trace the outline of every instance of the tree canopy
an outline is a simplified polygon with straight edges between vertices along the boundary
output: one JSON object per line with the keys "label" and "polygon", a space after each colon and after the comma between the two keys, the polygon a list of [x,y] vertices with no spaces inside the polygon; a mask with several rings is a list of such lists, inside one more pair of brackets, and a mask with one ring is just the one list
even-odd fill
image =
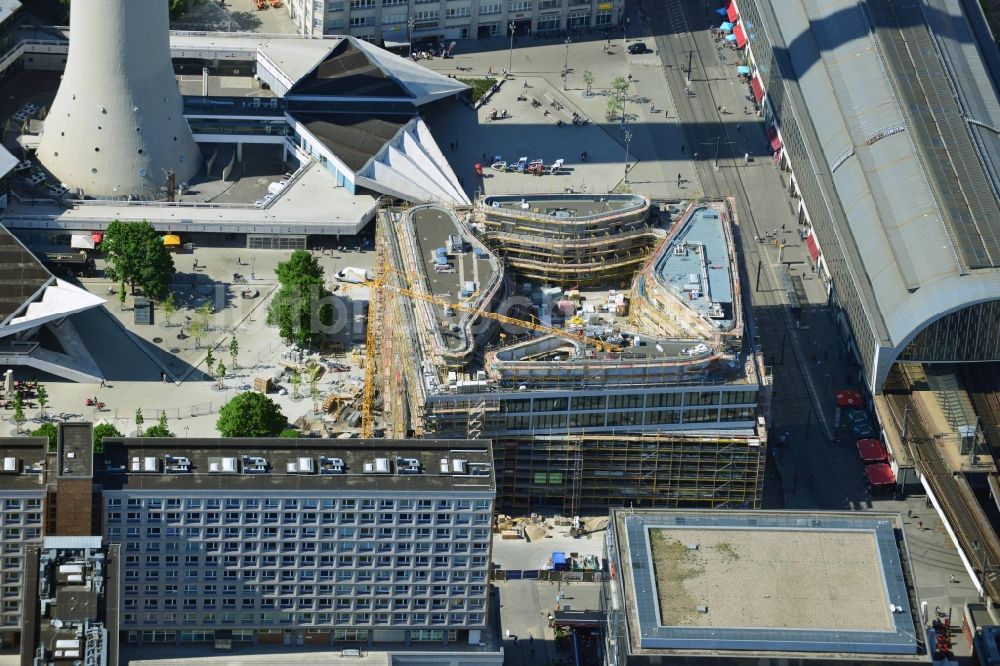
{"label": "tree canopy", "polygon": [[56,451],[57,441],[57,427],[52,422],[46,422],[35,430],[31,431],[30,435],[35,436],[43,436],[48,437],[49,441],[48,448],[50,452]]}
{"label": "tree canopy", "polygon": [[[180,18],[188,12],[192,8],[205,2],[205,0],[168,0],[169,14],[171,19],[176,19]],[[60,0],[61,4],[68,6],[70,5],[70,0]]]}
{"label": "tree canopy", "polygon": [[157,424],[146,429],[143,435],[145,437],[175,437],[175,434],[168,429],[166,414],[161,411]]}
{"label": "tree canopy", "polygon": [[166,248],[160,235],[149,222],[123,222],[114,219],[109,225],[100,247],[107,255],[106,276],[115,282],[128,283],[133,290],[137,284],[146,296],[156,299],[163,298],[168,292],[169,283],[172,276],[176,271],[172,256]]}
{"label": "tree canopy", "polygon": [[103,452],[103,438],[122,437],[122,433],[113,425],[109,423],[102,423],[94,426],[93,431],[93,443],[95,452]]}
{"label": "tree canopy", "polygon": [[[288,261],[279,263],[275,271],[280,287],[273,297],[268,309],[267,320],[268,324],[278,326],[281,337],[287,340],[291,340],[303,347],[309,347],[321,337],[322,333],[321,327],[316,325],[317,321],[324,326],[332,325],[333,309],[330,305],[322,305],[321,300],[330,294],[324,287],[324,272],[317,259],[305,250],[295,250]],[[314,307],[319,307],[320,311],[314,316]]]}
{"label": "tree canopy", "polygon": [[216,427],[223,437],[276,437],[287,427],[287,419],[278,406],[266,395],[256,392],[246,392],[238,395],[221,408]]}

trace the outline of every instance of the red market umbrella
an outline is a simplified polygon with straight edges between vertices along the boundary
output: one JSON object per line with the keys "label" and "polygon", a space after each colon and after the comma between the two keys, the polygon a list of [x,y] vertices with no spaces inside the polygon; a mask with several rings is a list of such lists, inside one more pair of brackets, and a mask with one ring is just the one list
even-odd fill
{"label": "red market umbrella", "polygon": [[873,487],[883,487],[895,484],[895,476],[890,466],[886,463],[876,463],[878,464],[867,465],[865,469],[865,473],[868,483]]}
{"label": "red market umbrella", "polygon": [[874,463],[883,463],[888,462],[888,454],[882,443],[877,439],[863,439],[857,441],[857,446],[859,454],[863,462],[867,464]]}
{"label": "red market umbrella", "polygon": [[864,406],[864,401],[863,397],[859,391],[852,389],[846,389],[835,392],[837,406],[841,408],[854,408]]}

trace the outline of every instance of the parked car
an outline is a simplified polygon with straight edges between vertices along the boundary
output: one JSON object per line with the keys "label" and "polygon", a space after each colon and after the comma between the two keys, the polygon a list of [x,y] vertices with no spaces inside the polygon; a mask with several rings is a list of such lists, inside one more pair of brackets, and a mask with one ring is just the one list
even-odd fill
{"label": "parked car", "polygon": [[634,42],[628,46],[627,50],[629,54],[643,54],[649,52],[649,50],[644,42]]}

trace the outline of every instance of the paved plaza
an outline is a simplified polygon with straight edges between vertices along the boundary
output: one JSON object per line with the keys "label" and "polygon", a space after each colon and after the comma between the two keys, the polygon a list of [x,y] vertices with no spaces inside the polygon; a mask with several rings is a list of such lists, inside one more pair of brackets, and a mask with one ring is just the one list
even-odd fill
{"label": "paved plaza", "polygon": [[[458,104],[443,106],[426,120],[468,193],[506,194],[573,191],[606,192],[623,189],[662,199],[686,198],[703,191],[691,163],[682,149],[684,141],[670,89],[665,84],[662,64],[656,54],[628,55],[620,38],[610,42],[596,37],[569,44],[569,75],[564,89],[561,73],[566,60],[566,45],[561,41],[520,41],[513,50],[511,76],[504,82],[501,75],[510,58],[506,39],[481,40],[470,45],[476,51],[466,52],[460,47],[455,58],[424,60],[420,63],[441,73],[467,79],[492,77],[502,82],[501,89],[477,110]],[[625,182],[626,146],[620,120],[607,120],[608,100],[614,78],[632,76],[626,108],[626,130],[631,134],[628,149],[628,186]],[[522,156],[549,164],[558,159],[565,159],[563,173],[539,176],[498,172],[487,167],[498,154],[506,162],[515,162]],[[584,83],[584,72],[590,72],[595,80],[589,95]],[[486,172],[481,180],[474,173],[474,164],[483,162]],[[583,126],[573,126],[573,113],[592,122]],[[492,110],[507,111],[509,117],[489,120]],[[531,105],[534,98],[541,106]]]}
{"label": "paved plaza", "polygon": [[[106,387],[69,382],[39,374],[49,394],[47,413],[113,423],[123,434],[135,433],[134,415],[137,408],[142,410],[146,428],[154,423],[160,411],[166,413],[170,430],[180,436],[216,436],[215,425],[219,407],[238,393],[250,389],[254,377],[270,377],[279,372],[281,355],[291,349],[278,338],[277,329],[266,324],[266,307],[276,286],[274,270],[278,262],[286,260],[292,251],[260,251],[252,254],[243,247],[201,247],[175,256],[176,273],[172,288],[178,307],[169,326],[162,312],[157,309],[152,326],[134,325],[133,299],[128,296],[125,311],[120,307],[117,293],[108,295],[109,281],[97,278],[82,279],[83,287],[107,299],[107,305],[73,317],[73,322],[108,382]],[[346,266],[373,267],[374,255],[369,251],[339,252],[334,249],[316,253],[332,289],[334,273]],[[312,411],[312,400],[307,397],[294,398],[286,381],[287,395],[270,394],[291,422]],[[210,303],[214,312],[209,321],[210,330],[199,343],[182,331],[201,304]],[[355,367],[348,373],[326,373],[317,384],[321,395],[362,378],[361,370]],[[205,375],[205,354],[211,344],[216,363],[220,360],[229,368],[221,389]],[[336,291],[352,300],[367,301],[367,289],[355,286]],[[4,434],[14,434],[11,410],[0,410]],[[237,337],[239,352],[235,370],[228,350],[231,337]],[[101,412],[83,403],[92,396],[107,405]],[[14,375],[20,380],[32,377],[32,371],[23,368]],[[233,284],[233,273],[245,275],[248,284]],[[39,417],[37,407],[25,411],[30,420]],[[299,394],[307,396],[310,388],[304,381]],[[336,362],[351,364],[350,352]],[[39,421],[29,421],[23,428],[37,428]],[[243,291],[256,292],[256,297],[243,298]],[[353,312],[344,322],[353,326]],[[357,246],[356,238],[342,241]]]}

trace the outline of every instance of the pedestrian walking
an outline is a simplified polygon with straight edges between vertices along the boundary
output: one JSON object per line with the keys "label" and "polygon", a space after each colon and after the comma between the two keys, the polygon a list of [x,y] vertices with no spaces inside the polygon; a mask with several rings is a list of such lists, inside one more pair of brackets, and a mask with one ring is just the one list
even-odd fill
{"label": "pedestrian walking", "polygon": [[744,158],[745,164],[749,164],[749,161],[750,157],[748,152],[746,152]]}
{"label": "pedestrian walking", "polygon": [[106,388],[106,379],[102,378],[100,381],[100,388]]}
{"label": "pedestrian walking", "polygon": [[736,128],[738,132],[742,130],[742,124],[737,124]]}
{"label": "pedestrian walking", "polygon": [[655,109],[654,106],[654,102],[651,101],[649,107],[650,113],[654,113]]}
{"label": "pedestrian walking", "polygon": [[923,530],[923,523],[921,519],[919,522],[918,520],[918,528],[921,530]]}
{"label": "pedestrian walking", "polygon": [[677,186],[679,187],[681,186],[682,178],[681,174],[678,174],[677,179]]}
{"label": "pedestrian walking", "polygon": [[492,66],[489,66],[488,71],[488,76],[492,76],[493,74]]}
{"label": "pedestrian walking", "polygon": [[160,372],[161,382],[165,383],[166,381],[166,374],[162,369]]}
{"label": "pedestrian walking", "polygon": [[628,76],[628,81],[631,83],[633,79],[633,75],[630,73]]}
{"label": "pedestrian walking", "polygon": [[237,257],[237,265],[242,266],[243,264],[240,257]]}
{"label": "pedestrian walking", "polygon": [[525,80],[523,80],[523,88],[526,89],[530,86],[528,86],[528,82],[525,78]]}
{"label": "pedestrian walking", "polygon": [[748,114],[748,107],[745,105],[744,104],[743,111],[745,115]]}
{"label": "pedestrian walking", "polygon": [[912,518],[912,509],[908,509],[907,516],[908,518]]}

